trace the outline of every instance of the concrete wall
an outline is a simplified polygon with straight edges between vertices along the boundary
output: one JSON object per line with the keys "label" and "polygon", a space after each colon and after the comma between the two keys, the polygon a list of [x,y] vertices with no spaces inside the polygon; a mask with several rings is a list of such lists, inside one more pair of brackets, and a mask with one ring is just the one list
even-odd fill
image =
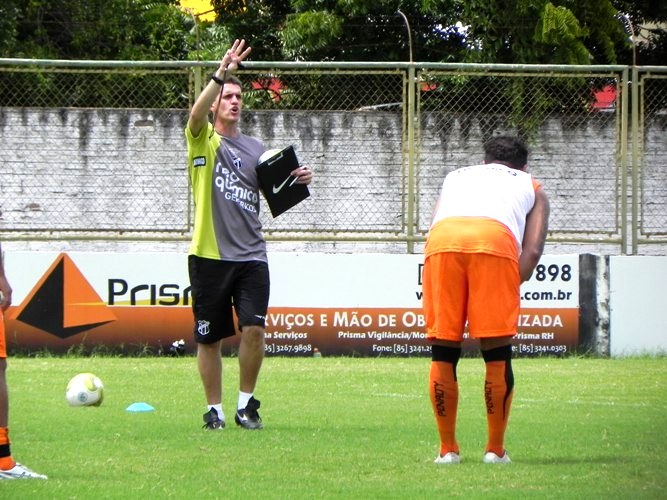
{"label": "concrete wall", "polygon": [[[190,211],[185,164],[186,150],[183,135],[187,112],[180,110],[101,110],[1,108],[0,113],[0,237],[23,232],[27,241],[6,243],[16,249],[142,251],[148,250],[179,251],[187,248]],[[404,194],[402,118],[399,112],[259,112],[246,112],[243,131],[261,137],[270,148],[294,143],[302,161],[310,164],[316,172],[310,201],[275,221],[265,214],[265,229],[313,230],[338,232],[365,231],[400,232],[405,203]],[[595,241],[584,244],[547,243],[547,253],[579,253],[620,254],[619,235],[618,191],[619,187],[617,123],[613,116],[597,115],[575,125],[562,118],[551,118],[543,125],[531,147],[530,171],[542,182],[552,201],[551,229],[555,237],[595,233]],[[432,210],[443,175],[456,167],[481,161],[481,143],[490,133],[508,131],[498,119],[470,119],[462,115],[424,112],[417,135],[421,149],[417,159],[418,226],[423,235],[428,228]],[[406,252],[406,243],[290,242],[271,242],[273,250],[357,251]],[[664,191],[664,168],[659,168],[659,152],[667,149],[663,122],[658,120],[647,129],[645,148],[655,161],[642,187],[657,200]],[[667,254],[667,244],[644,246],[639,252],[650,256]],[[75,231],[84,238],[50,238],[50,231]],[[650,214],[650,227],[659,230],[664,223],[664,213]],[[160,237],[161,241],[130,241],[137,232]],[[92,242],[87,236],[86,229],[97,237]]]}

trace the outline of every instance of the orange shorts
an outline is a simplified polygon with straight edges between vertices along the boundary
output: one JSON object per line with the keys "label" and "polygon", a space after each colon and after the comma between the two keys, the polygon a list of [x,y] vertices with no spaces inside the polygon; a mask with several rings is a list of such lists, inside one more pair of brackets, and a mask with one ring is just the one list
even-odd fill
{"label": "orange shorts", "polygon": [[0,359],[7,357],[6,344],[4,317],[3,311],[0,308]]}
{"label": "orange shorts", "polygon": [[520,304],[520,276],[517,262],[508,258],[482,253],[439,252],[430,255],[426,258],[423,270],[423,303],[427,332],[427,338],[454,341],[462,341],[467,319],[469,335],[474,338],[483,338],[512,336],[516,334]]}

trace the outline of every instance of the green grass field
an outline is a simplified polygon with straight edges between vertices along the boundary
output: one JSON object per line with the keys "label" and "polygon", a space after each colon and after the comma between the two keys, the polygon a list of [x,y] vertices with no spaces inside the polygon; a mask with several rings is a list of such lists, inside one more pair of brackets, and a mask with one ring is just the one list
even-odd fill
{"label": "green grass field", "polygon": [[[257,395],[266,429],[246,432],[232,424],[237,394],[238,360],[227,357],[224,402],[229,426],[220,433],[200,430],[205,407],[194,358],[43,357],[9,359],[11,449],[18,460],[49,477],[47,481],[0,481],[0,499],[185,498],[426,498],[449,497],[476,498],[667,498],[667,358],[585,359],[519,359],[514,361],[516,384],[514,402],[506,444],[514,463],[508,466],[481,464],[486,435],[483,395],[483,361],[463,358],[458,368],[461,394],[458,435],[463,463],[457,466],[436,465],[432,462],[438,450],[437,433],[427,393],[428,359],[362,358],[266,358]],[[99,408],[69,408],[63,397],[68,378],[84,370],[96,373],[106,384],[105,402]],[[147,402],[156,408],[152,413],[130,413],[125,410],[132,402]]]}

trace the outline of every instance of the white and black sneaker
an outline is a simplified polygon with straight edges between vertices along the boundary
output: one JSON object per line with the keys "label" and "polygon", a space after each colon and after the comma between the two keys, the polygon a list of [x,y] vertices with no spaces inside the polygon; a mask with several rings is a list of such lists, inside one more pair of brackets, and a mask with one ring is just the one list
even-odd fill
{"label": "white and black sneaker", "polygon": [[248,430],[255,430],[263,428],[261,417],[257,411],[260,407],[260,401],[252,397],[251,397],[244,409],[237,410],[235,417],[236,424]]}
{"label": "white and black sneaker", "polygon": [[215,408],[211,408],[208,412],[203,415],[204,424],[202,428],[208,430],[215,430],[224,429],[225,425],[225,421],[220,419],[218,413]]}

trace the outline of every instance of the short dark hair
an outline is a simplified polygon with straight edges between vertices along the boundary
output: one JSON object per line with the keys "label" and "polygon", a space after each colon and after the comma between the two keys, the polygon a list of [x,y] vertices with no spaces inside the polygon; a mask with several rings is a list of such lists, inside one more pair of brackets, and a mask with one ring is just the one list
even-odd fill
{"label": "short dark hair", "polygon": [[224,83],[228,83],[237,85],[242,88],[243,88],[243,84],[239,78],[233,75],[229,75],[225,77],[224,82]]}
{"label": "short dark hair", "polygon": [[528,155],[528,151],[524,142],[518,138],[513,136],[495,136],[488,140],[484,144],[484,161],[487,163],[500,162],[509,166],[515,169],[522,169],[527,163]]}

